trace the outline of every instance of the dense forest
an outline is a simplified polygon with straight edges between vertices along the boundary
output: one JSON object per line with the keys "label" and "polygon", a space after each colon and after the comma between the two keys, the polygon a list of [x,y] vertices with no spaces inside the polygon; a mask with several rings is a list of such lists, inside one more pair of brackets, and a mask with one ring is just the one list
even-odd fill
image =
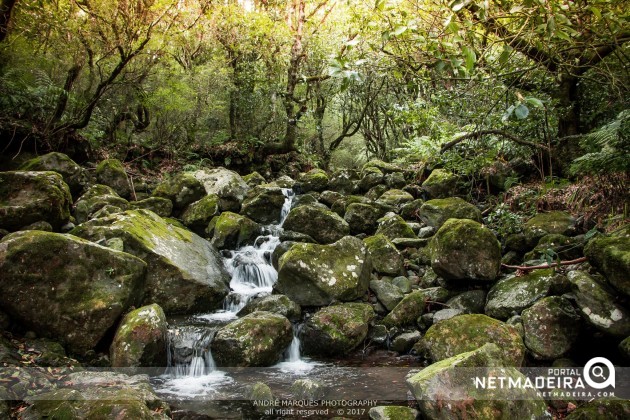
{"label": "dense forest", "polygon": [[[232,418],[231,409],[248,418],[302,418],[294,412],[260,411],[250,401],[324,401],[330,382],[345,382],[317,370],[360,363],[405,367],[407,376],[390,373],[392,397],[380,389],[353,399],[386,402],[348,412],[350,418],[470,418],[517,417],[592,418],[593,409],[606,418],[629,418],[628,401],[499,394],[483,396],[458,382],[452,367],[505,366],[512,378],[521,375],[514,367],[582,367],[590,358],[607,357],[619,368],[630,360],[630,2],[623,0],[0,0],[0,366],[16,368],[42,367],[43,371],[0,370],[0,418],[198,418]],[[273,367],[291,365],[291,391],[267,378],[248,378],[246,404],[202,407],[186,392],[224,386],[227,382],[200,383],[223,367]],[[148,366],[167,368],[167,377],[148,372],[151,379],[132,376]],[[313,377],[293,381],[297,362],[306,364]],[[463,392],[447,399],[440,386]],[[80,372],[82,366],[105,368],[106,372]],[[626,382],[617,397],[630,398]],[[36,396],[62,403],[45,405]],[[109,372],[113,366],[137,370]]]}

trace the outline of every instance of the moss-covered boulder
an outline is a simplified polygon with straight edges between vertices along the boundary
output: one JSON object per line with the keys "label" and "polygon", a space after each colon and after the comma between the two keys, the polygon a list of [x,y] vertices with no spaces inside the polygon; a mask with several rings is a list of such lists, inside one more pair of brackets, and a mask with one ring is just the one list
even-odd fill
{"label": "moss-covered boulder", "polygon": [[433,237],[430,242],[431,262],[432,269],[440,276],[449,280],[462,280],[471,279],[483,281],[494,281],[498,275],[501,262],[501,246],[493,232],[475,221],[464,219],[448,219]]}
{"label": "moss-covered boulder", "polygon": [[197,201],[191,203],[181,215],[182,223],[187,227],[199,235],[203,235],[213,217],[220,215],[219,198],[216,194],[210,194]]}
{"label": "moss-covered boulder", "polygon": [[208,227],[206,233],[211,239],[211,244],[220,249],[236,249],[241,246],[245,245],[252,244],[261,232],[261,227],[254,221],[244,216],[231,212],[225,212],[218,216],[213,218]]}
{"label": "moss-covered boulder", "polygon": [[503,360],[509,366],[521,366],[524,360],[525,348],[521,337],[515,328],[505,323],[481,314],[464,314],[442,321],[430,327],[423,339],[423,343],[432,361],[439,361],[477,348],[487,343],[494,343],[500,348]]}
{"label": "moss-covered boulder", "polygon": [[441,227],[449,218],[460,219],[468,219],[480,222],[482,221],[480,210],[475,206],[458,197],[450,197],[442,199],[435,199],[427,201],[421,206],[419,213],[420,219],[429,226],[437,228]]}
{"label": "moss-covered boulder", "polygon": [[329,356],[339,356],[347,354],[361,344],[367,336],[370,321],[374,318],[374,312],[370,304],[358,303],[345,303],[340,305],[330,306],[317,311],[304,325],[300,334],[304,352],[310,355]]}
{"label": "moss-covered boulder", "polygon": [[309,235],[311,237],[321,244],[329,244],[339,240],[350,233],[350,228],[347,222],[335,213],[327,209],[311,205],[306,205],[292,209],[289,213],[283,225],[285,229]]}
{"label": "moss-covered boulder", "polygon": [[378,224],[378,220],[384,216],[385,210],[380,206],[372,204],[360,203],[350,203],[345,210],[344,219],[348,224],[350,228],[350,232],[355,235],[361,233],[372,234],[376,231]]}
{"label": "moss-covered boulder", "polygon": [[397,208],[406,203],[413,201],[414,199],[412,195],[402,190],[398,189],[392,189],[387,191],[386,191],[378,198],[378,202],[388,206],[392,206]]}
{"label": "moss-covered boulder", "polygon": [[522,312],[522,319],[524,331],[524,342],[529,351],[538,359],[553,360],[559,358],[569,351],[578,337],[580,331],[581,319],[569,301],[563,297],[553,296],[541,300]]}
{"label": "moss-covered boulder", "polygon": [[343,194],[353,194],[358,188],[358,175],[356,171],[352,170],[342,169],[334,172],[329,178],[329,183],[328,188],[333,191]]}
{"label": "moss-covered boulder", "polygon": [[611,285],[627,296],[630,296],[630,236],[624,235],[625,236],[599,237],[590,240],[584,250],[589,262],[599,270],[606,278]]}
{"label": "moss-covered boulder", "polygon": [[615,295],[609,290],[597,282],[586,273],[579,271],[571,271],[568,275],[575,301],[578,311],[584,320],[599,330],[613,336],[624,337],[630,335],[630,312],[625,307],[618,303]]}
{"label": "moss-covered boulder", "polygon": [[545,418],[547,405],[534,388],[512,388],[497,386],[476,387],[473,381],[476,377],[487,382],[487,378],[498,377],[509,378],[515,381],[524,382],[527,378],[515,368],[503,362],[501,349],[493,343],[488,343],[440,361],[407,378],[407,383],[419,405],[419,409],[425,419],[506,419]]}
{"label": "moss-covered boulder", "polygon": [[362,241],[353,237],[347,236],[330,245],[321,245],[302,243],[293,245],[279,260],[278,281],[274,287],[279,292],[286,295],[293,301],[302,306],[320,306],[327,305],[335,301],[351,301],[362,297],[368,289],[372,267],[367,248]]}
{"label": "moss-covered boulder", "polygon": [[119,196],[110,186],[96,184],[89,187],[85,193],[80,197],[75,204],[75,217],[78,223],[82,223],[94,217],[102,209],[106,207],[111,210],[112,213],[118,211],[124,211],[130,208],[129,201]]}
{"label": "moss-covered boulder", "polygon": [[171,200],[175,210],[180,211],[184,209],[190,204],[199,200],[206,195],[204,185],[196,178],[192,172],[181,172],[167,178],[157,185],[153,192],[153,196],[166,198]]}
{"label": "moss-covered boulder", "polygon": [[417,290],[405,295],[403,299],[399,302],[383,320],[383,324],[389,327],[401,327],[409,325],[414,325],[419,317],[423,314],[428,302],[445,302],[448,298],[448,290],[438,287],[425,289]]}
{"label": "moss-covered boulder", "polygon": [[260,174],[256,171],[242,177],[246,184],[251,188],[264,184],[267,182],[265,178]]}
{"label": "moss-covered boulder", "polygon": [[133,367],[166,366],[167,359],[166,355],[167,323],[165,315],[161,307],[156,304],[151,304],[132,311],[125,315],[117,330],[110,348],[110,360],[113,367]]}
{"label": "moss-covered boulder", "polygon": [[398,303],[402,300],[404,296],[400,289],[394,285],[392,283],[380,280],[374,280],[370,282],[370,288],[375,294],[379,302],[389,311],[395,308]]}
{"label": "moss-covered boulder", "polygon": [[202,169],[194,172],[193,176],[203,184],[206,195],[215,194],[219,197],[220,207],[221,211],[227,211],[238,212],[245,197],[250,188],[242,178],[235,172],[221,167],[213,169]]}
{"label": "moss-covered boulder", "polygon": [[365,172],[371,169],[371,168],[375,168],[386,174],[401,172],[406,171],[402,167],[394,163],[385,162],[379,159],[374,159],[365,163],[362,167],[362,171]]}
{"label": "moss-covered boulder", "polygon": [[400,207],[399,213],[401,217],[405,220],[418,220],[420,216],[420,210],[425,201],[421,199],[415,199],[411,201],[404,204]]}
{"label": "moss-covered boulder", "polygon": [[62,175],[64,181],[69,187],[72,194],[78,194],[85,188],[88,182],[88,176],[82,168],[68,156],[62,153],[53,152],[28,160],[20,166],[20,171],[49,171],[56,172]]}
{"label": "moss-covered boulder", "polygon": [[630,360],[630,335],[623,340],[619,343],[618,348],[618,349],[620,353],[626,360]]}
{"label": "moss-covered boulder", "polygon": [[417,236],[406,222],[398,215],[391,213],[385,214],[385,216],[378,220],[378,226],[376,234],[381,234],[387,237],[388,239],[393,240],[397,238],[417,238]]}
{"label": "moss-covered boulder", "polygon": [[584,246],[583,245],[583,237],[568,237],[564,235],[556,234],[548,234],[539,239],[534,249],[524,255],[523,259],[527,261],[543,259],[550,249],[556,253],[557,257],[563,260],[569,260],[576,259],[582,256]]}
{"label": "moss-covered boulder", "polygon": [[514,276],[503,279],[499,281],[492,287],[488,293],[485,309],[485,313],[494,318],[505,320],[514,315],[520,314],[524,309],[530,306],[540,299],[548,295],[555,282],[558,282],[551,268],[550,269],[534,270],[523,276]]}
{"label": "moss-covered boulder", "polygon": [[457,190],[457,183],[458,179],[457,176],[450,172],[442,169],[434,169],[426,180],[422,184],[422,188],[431,199],[440,198],[445,198],[453,196]]}
{"label": "moss-covered boulder", "polygon": [[386,190],[386,186],[382,183],[384,183],[384,176],[383,172],[379,169],[374,167],[368,167],[363,169],[361,173],[361,178],[359,182],[359,188],[361,192],[366,192],[377,186],[382,185]]}
{"label": "moss-covered boulder", "polygon": [[369,409],[368,414],[370,420],[415,420],[419,417],[419,412],[413,408],[402,406],[377,406]]}
{"label": "moss-covered boulder", "polygon": [[558,234],[568,236],[570,236],[575,233],[575,219],[568,213],[560,211],[552,211],[547,213],[539,213],[527,221],[524,226],[530,236],[536,236],[541,237],[547,234]]}
{"label": "moss-covered boulder", "polygon": [[395,276],[403,274],[404,270],[404,259],[402,255],[395,246],[386,236],[380,234],[363,239],[368,249],[371,257],[374,271],[384,275],[390,275]]}
{"label": "moss-covered boulder", "polygon": [[151,211],[163,218],[170,217],[173,211],[173,204],[171,200],[166,198],[158,197],[149,197],[142,200],[135,201],[130,203],[130,207],[133,209],[143,209]]}
{"label": "moss-covered boulder", "polygon": [[45,221],[49,223],[57,230],[69,220],[72,198],[68,187],[61,175],[55,172],[17,171],[13,172],[0,172],[0,228],[10,231],[15,231],[34,222]]}
{"label": "moss-covered boulder", "polygon": [[337,200],[342,199],[343,199],[344,196],[340,193],[335,191],[325,190],[327,191],[324,191],[320,194],[319,201],[329,207],[331,207]]}
{"label": "moss-covered boulder", "polygon": [[483,290],[470,290],[457,295],[449,299],[445,304],[450,308],[460,310],[464,313],[483,313],[486,300],[486,292]]}
{"label": "moss-covered boulder", "polygon": [[229,290],[228,286],[230,278],[217,251],[206,240],[191,232],[172,225],[150,211],[144,210],[130,210],[105,218],[93,219],[75,228],[72,233],[95,242],[108,240],[112,238],[122,238],[124,245],[124,250],[143,259],[148,264],[146,279],[144,304],[158,303],[166,313],[187,313],[217,309],[222,303]]}
{"label": "moss-covered boulder", "polygon": [[328,186],[329,180],[328,176],[324,170],[318,169],[313,169],[308,172],[301,175],[298,179],[301,190],[305,193],[312,191],[320,192],[325,190]]}
{"label": "moss-covered boulder", "polygon": [[566,417],[567,420],[595,420],[626,419],[630,417],[630,401],[613,398],[608,399],[599,399],[587,402],[577,408]]}
{"label": "moss-covered boulder", "polygon": [[116,159],[107,159],[100,162],[97,166],[95,172],[96,179],[99,184],[106,185],[112,188],[119,195],[124,198],[131,198],[132,189],[130,184],[124,167],[120,161]]}
{"label": "moss-covered boulder", "polygon": [[261,311],[257,311],[230,323],[218,330],[211,344],[211,348],[214,359],[219,366],[240,366],[244,367],[269,366],[277,362],[281,357],[283,352],[292,341],[293,331],[290,321],[282,315]]}
{"label": "moss-covered boulder", "polygon": [[273,187],[257,187],[250,190],[246,198],[242,204],[241,214],[248,217],[258,223],[266,225],[280,222],[283,207],[286,199],[282,189]]}
{"label": "moss-covered boulder", "polygon": [[58,389],[53,390],[27,397],[25,402],[30,405],[20,413],[20,418],[25,420],[52,419],[128,419],[149,420],[166,419],[170,418],[170,407],[156,395],[152,388],[147,375],[139,375],[129,376],[121,373],[107,372],[84,371],[69,374]]}
{"label": "moss-covered boulder", "polygon": [[138,303],[142,296],[144,275],[146,264],[138,258],[97,245],[73,236],[39,231],[23,231],[6,236],[0,243],[0,305],[13,319],[42,336],[53,338],[65,344],[70,351],[81,355],[94,347],[115,323],[128,307]]}
{"label": "moss-covered boulder", "polygon": [[239,316],[247,315],[256,311],[264,311],[278,314],[283,316],[292,321],[299,321],[301,316],[301,306],[290,300],[287,296],[278,294],[263,296],[252,299],[238,312]]}
{"label": "moss-covered boulder", "polygon": [[331,210],[336,213],[342,217],[344,217],[348,207],[352,204],[355,203],[372,204],[372,201],[363,196],[354,195],[350,195],[342,198],[338,200],[331,206]]}

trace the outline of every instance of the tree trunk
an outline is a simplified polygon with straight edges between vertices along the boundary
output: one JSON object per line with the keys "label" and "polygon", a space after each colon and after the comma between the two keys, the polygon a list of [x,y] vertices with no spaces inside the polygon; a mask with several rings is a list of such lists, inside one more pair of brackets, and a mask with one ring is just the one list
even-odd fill
{"label": "tree trunk", "polygon": [[557,97],[563,109],[559,117],[558,126],[558,138],[581,134],[580,119],[580,110],[578,98],[578,77],[565,76],[558,85]]}
{"label": "tree trunk", "polygon": [[8,26],[10,22],[11,14],[13,8],[17,0],[1,0],[0,5],[0,43],[5,39],[8,32]]}

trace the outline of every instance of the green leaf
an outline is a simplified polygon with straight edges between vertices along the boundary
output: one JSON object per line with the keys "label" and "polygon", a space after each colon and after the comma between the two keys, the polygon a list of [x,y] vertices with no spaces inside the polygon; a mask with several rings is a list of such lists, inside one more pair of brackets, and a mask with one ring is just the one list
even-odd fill
{"label": "green leaf", "polygon": [[477,59],[475,51],[470,47],[465,45],[462,49],[462,53],[464,57],[466,70],[470,72],[472,70]]}
{"label": "green leaf", "polygon": [[386,1],[384,0],[376,0],[375,3],[375,9],[380,10],[378,11],[383,11],[385,6]]}
{"label": "green leaf", "polygon": [[392,34],[395,36],[398,36],[404,33],[408,29],[407,26],[401,25],[397,25],[391,33]]}
{"label": "green leaf", "polygon": [[525,99],[525,103],[536,108],[544,108],[544,104],[543,103],[540,99],[533,97],[526,97]]}
{"label": "green leaf", "polygon": [[529,108],[523,104],[519,104],[515,107],[514,111],[514,115],[520,120],[527,118],[529,114]]}
{"label": "green leaf", "polygon": [[457,0],[453,2],[452,2],[450,6],[451,9],[455,12],[457,12],[463,8],[467,3],[467,1],[461,0]]}
{"label": "green leaf", "polygon": [[502,65],[506,64],[508,61],[511,55],[512,51],[510,47],[509,46],[505,46],[499,57],[499,63]]}
{"label": "green leaf", "polygon": [[598,19],[601,19],[602,17],[600,9],[597,8],[593,6],[588,6],[587,9],[591,11]]}

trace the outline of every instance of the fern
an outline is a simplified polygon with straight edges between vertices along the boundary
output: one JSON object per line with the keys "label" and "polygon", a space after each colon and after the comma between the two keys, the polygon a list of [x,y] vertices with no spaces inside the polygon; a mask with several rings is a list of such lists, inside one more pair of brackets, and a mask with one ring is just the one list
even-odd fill
{"label": "fern", "polygon": [[630,154],[630,110],[624,110],[619,114],[615,120],[597,130],[582,137],[580,145],[586,152],[584,155],[574,160],[570,169],[572,174],[590,174],[603,173],[630,172],[630,159],[627,158]]}

